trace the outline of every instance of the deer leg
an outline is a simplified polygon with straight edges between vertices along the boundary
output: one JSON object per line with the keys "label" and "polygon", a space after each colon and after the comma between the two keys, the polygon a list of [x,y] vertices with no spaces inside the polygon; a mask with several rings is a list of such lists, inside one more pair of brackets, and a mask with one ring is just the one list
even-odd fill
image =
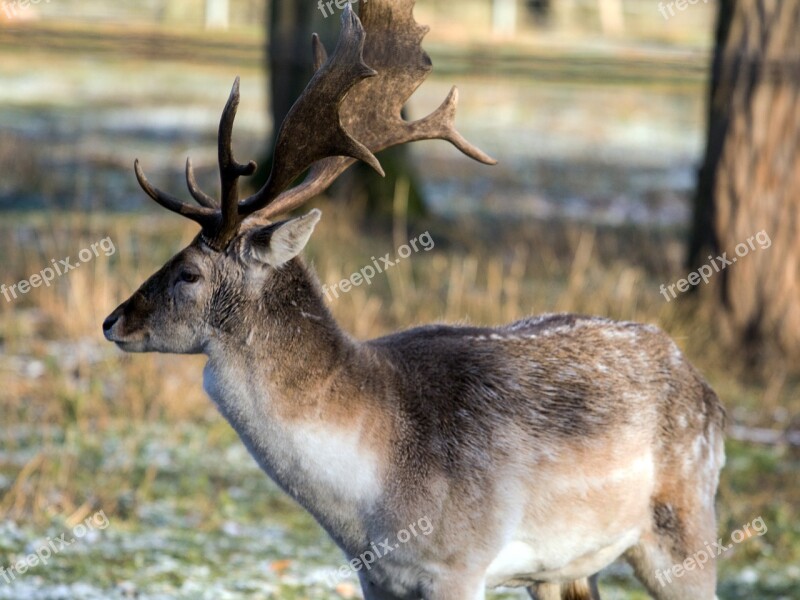
{"label": "deer leg", "polygon": [[594,575],[589,578],[576,581],[566,584],[561,584],[545,583],[537,584],[528,588],[528,592],[533,600],[600,600],[599,590],[597,584],[597,575]]}
{"label": "deer leg", "polygon": [[[634,569],[636,576],[656,600],[681,600],[689,597],[695,600],[714,600],[716,587],[716,548],[712,548],[706,541],[716,539],[714,508],[697,510],[692,518],[692,511],[686,511],[690,516],[686,522],[675,522],[672,529],[655,527],[624,555]],[[679,571],[680,576],[676,576],[673,566],[685,564],[688,559],[692,561],[691,569],[685,568]]]}

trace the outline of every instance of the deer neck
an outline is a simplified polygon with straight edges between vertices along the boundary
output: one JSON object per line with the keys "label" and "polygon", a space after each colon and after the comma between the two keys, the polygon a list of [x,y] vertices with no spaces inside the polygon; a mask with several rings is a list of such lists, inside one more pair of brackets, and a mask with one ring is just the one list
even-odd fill
{"label": "deer neck", "polygon": [[382,464],[386,455],[377,432],[385,430],[385,418],[374,407],[374,397],[382,393],[374,375],[381,369],[366,349],[342,332],[325,306],[315,279],[299,262],[287,266],[265,296],[257,317],[236,320],[249,325],[216,337],[206,348],[209,359],[204,374],[204,387],[262,468],[286,491],[312,513],[340,544],[346,547],[363,534],[358,523],[380,497]]}

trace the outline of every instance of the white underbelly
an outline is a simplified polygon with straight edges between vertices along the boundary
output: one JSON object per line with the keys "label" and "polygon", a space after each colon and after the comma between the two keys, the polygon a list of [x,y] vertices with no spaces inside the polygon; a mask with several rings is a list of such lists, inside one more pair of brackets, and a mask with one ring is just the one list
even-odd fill
{"label": "white underbelly", "polygon": [[610,564],[629,548],[637,543],[639,537],[649,526],[651,519],[651,501],[654,484],[653,460],[649,452],[638,456],[630,453],[603,470],[581,461],[571,462],[569,469],[545,473],[531,489],[525,504],[512,530],[506,532],[505,541],[487,570],[487,584],[492,587],[503,585],[521,585],[535,581],[570,581],[590,576]]}
{"label": "white underbelly", "polygon": [[591,576],[610,564],[628,548],[634,544],[639,536],[639,530],[632,530],[625,533],[614,543],[592,549],[571,560],[559,560],[555,557],[574,555],[582,549],[568,539],[551,539],[535,545],[522,541],[512,541],[503,548],[491,564],[486,575],[488,587],[495,587],[509,585],[524,585],[535,581],[544,582],[566,582]]}

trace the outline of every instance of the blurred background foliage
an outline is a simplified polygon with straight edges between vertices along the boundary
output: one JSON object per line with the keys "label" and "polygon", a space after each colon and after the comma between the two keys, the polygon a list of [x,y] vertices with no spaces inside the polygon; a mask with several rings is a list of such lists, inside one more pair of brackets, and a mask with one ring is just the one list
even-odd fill
{"label": "blurred background foliage", "polygon": [[[182,190],[184,159],[191,154],[203,188],[217,189],[216,124],[234,76],[242,75],[242,101],[234,139],[238,158],[269,157],[276,105],[271,88],[276,6],[262,1],[168,0],[112,3],[89,0],[0,1],[0,283],[12,284],[108,236],[117,250],[11,302],[0,296],[0,565],[6,567],[95,510],[104,509],[111,525],[8,584],[0,578],[0,598],[357,598],[354,580],[331,589],[323,580],[343,559],[319,528],[261,473],[201,390],[200,357],[126,356],[102,340],[102,318],[196,233],[193,226],[155,206],[137,187],[131,167],[136,156],[162,189]],[[722,538],[761,515],[770,531],[736,546],[721,559],[720,598],[800,598],[800,450],[790,442],[800,426],[797,363],[783,346],[739,341],[724,298],[728,279],[717,277],[699,291],[666,302],[658,288],[686,276],[691,238],[698,249],[738,243],[763,228],[757,209],[727,223],[712,211],[697,238],[697,205],[723,198],[714,181],[698,189],[698,168],[722,163],[729,173],[750,173],[737,162],[714,161],[707,150],[711,64],[716,42],[738,43],[714,27],[718,2],[700,2],[665,18],[659,2],[647,0],[418,1],[416,17],[432,29],[425,42],[435,70],[406,108],[415,119],[436,108],[453,83],[460,87],[459,130],[501,163],[491,168],[471,163],[446,143],[430,142],[409,146],[393,179],[382,187],[353,173],[316,203],[325,215],[307,253],[323,283],[336,281],[427,230],[437,244],[373,282],[330,304],[344,328],[363,339],[432,320],[497,324],[538,312],[571,311],[656,323],[671,334],[713,385],[728,408],[732,427],[718,505]],[[756,273],[733,289],[769,289],[759,275],[782,265],[784,281],[797,282],[797,254],[787,245],[754,252],[730,269]],[[624,565],[614,565],[601,578],[604,598],[646,598]],[[305,16],[294,24],[335,37],[338,18],[325,18],[311,0],[290,0]],[[283,57],[301,71],[310,67],[309,43]],[[796,85],[779,129],[795,133]],[[789,237],[799,213],[784,202],[789,214],[772,224]],[[755,142],[739,132],[732,146],[753,149]],[[490,598],[521,598],[518,592],[500,591]],[[750,208],[769,203],[755,190]],[[761,111],[778,106],[760,99]]]}

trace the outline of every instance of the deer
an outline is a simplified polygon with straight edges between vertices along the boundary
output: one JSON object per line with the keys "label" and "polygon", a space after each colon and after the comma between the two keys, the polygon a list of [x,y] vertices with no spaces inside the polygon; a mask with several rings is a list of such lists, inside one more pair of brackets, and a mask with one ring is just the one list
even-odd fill
{"label": "deer", "polygon": [[[418,140],[445,139],[470,158],[489,165],[496,161],[462,137],[455,128],[457,88],[427,117],[407,122],[400,111],[433,68],[420,44],[428,29],[414,21],[414,0],[372,0],[360,6],[360,19],[347,4],[336,49],[329,55],[317,36],[312,41],[315,74],[278,129],[271,174],[261,189],[241,200],[238,179],[254,174],[256,164],[235,161],[231,135],[239,101],[239,78],[235,81],[219,124],[218,156],[221,190],[219,201],[199,188],[190,158],[184,170],[193,205],[150,184],[137,159],[133,167],[141,188],[158,204],[199,224],[200,233],[103,321],[104,337],[124,351],[206,355],[203,387],[263,471],[315,518],[353,565],[366,600],[483,600],[488,587],[523,587],[535,600],[599,599],[598,573],[617,559],[624,559],[656,600],[710,600],[716,596],[715,559],[665,583],[661,575],[716,538],[715,496],[724,459],[725,410],[714,392],[666,333],[653,326],[571,314],[546,314],[495,327],[431,324],[361,342],[340,329],[322,296],[320,283],[301,255],[322,216],[319,208],[298,216],[286,216],[314,198],[357,160],[383,173],[375,152]],[[430,532],[393,545],[378,559],[364,560],[380,540],[394,540],[399,530],[424,518]]]}

